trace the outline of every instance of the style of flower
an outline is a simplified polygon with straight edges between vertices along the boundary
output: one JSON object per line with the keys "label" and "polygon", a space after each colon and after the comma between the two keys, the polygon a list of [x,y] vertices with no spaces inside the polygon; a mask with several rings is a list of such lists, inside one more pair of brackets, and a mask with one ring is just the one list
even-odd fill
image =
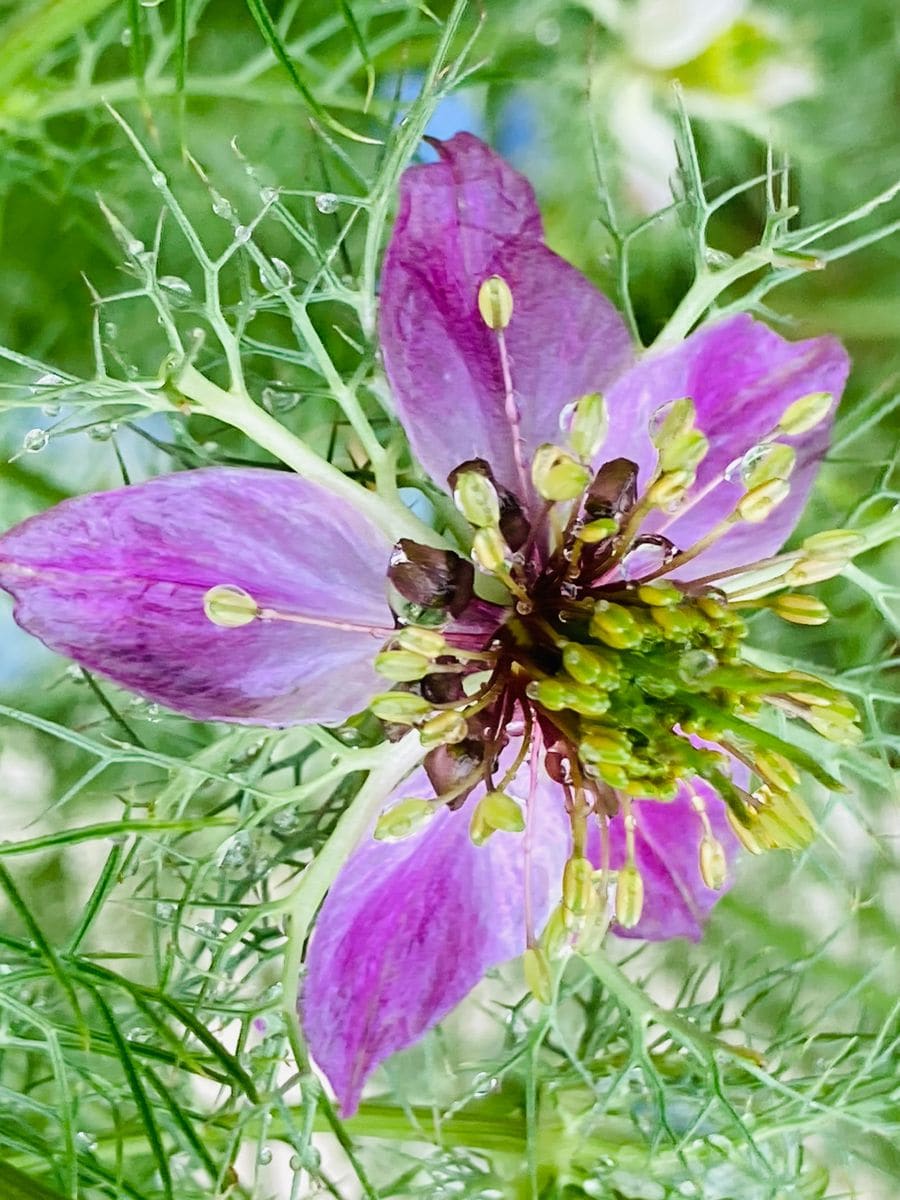
{"label": "style of flower", "polygon": [[746,315],[711,323],[674,349],[638,357],[611,302],[546,246],[531,186],[472,135],[438,144],[439,162],[408,169],[383,272],[379,340],[398,415],[421,466],[439,483],[448,482],[459,512],[456,547],[389,542],[363,511],[305,479],[275,470],[208,468],[65,502],[0,538],[0,584],[15,596],[17,621],[54,649],[154,701],[196,718],[266,725],[339,721],[369,705],[392,737],[415,726],[423,744],[424,764],[392,796],[373,831],[342,869],[321,910],[310,947],[302,1000],[306,1037],[347,1113],[354,1110],[371,1069],[443,1018],[490,968],[524,952],[527,979],[539,999],[550,992],[550,960],[566,948],[594,945],[605,931],[646,938],[695,937],[725,885],[737,848],[797,847],[811,836],[812,819],[795,791],[799,768],[824,777],[817,763],[755,721],[764,702],[838,740],[854,737],[854,712],[834,690],[804,675],[766,673],[741,659],[742,606],[769,605],[787,619],[814,625],[828,616],[818,600],[782,589],[835,574],[854,548],[852,534],[834,530],[778,556],[806,500],[849,366],[842,347],[830,337],[790,343]]}

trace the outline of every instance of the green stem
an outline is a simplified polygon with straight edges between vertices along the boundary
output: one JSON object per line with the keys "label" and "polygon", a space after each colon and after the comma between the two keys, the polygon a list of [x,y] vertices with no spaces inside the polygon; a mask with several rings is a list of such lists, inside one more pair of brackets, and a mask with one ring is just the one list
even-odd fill
{"label": "green stem", "polygon": [[337,875],[365,834],[369,826],[394,789],[420,761],[424,753],[418,734],[410,731],[399,743],[385,743],[383,760],[372,769],[365,783],[339,819],[329,839],[305,871],[287,906],[288,912],[288,943],[285,951],[282,980],[285,1005],[289,1020],[294,1018],[296,991],[305,942],[317,910]]}
{"label": "green stem", "polygon": [[713,271],[708,269],[701,270],[690,288],[653,344],[652,350],[668,348],[681,342],[725,290],[735,282],[771,263],[771,253],[766,249],[758,247],[747,252],[727,267]]}
{"label": "green stem", "polygon": [[202,412],[239,430],[253,442],[269,452],[304,478],[320,486],[364,513],[393,541],[404,536],[434,544],[440,540],[437,534],[422,522],[398,500],[392,501],[366,489],[349,478],[309,448],[305,443],[247,397],[218,387],[188,363],[182,369],[175,382],[179,391],[198,406]]}

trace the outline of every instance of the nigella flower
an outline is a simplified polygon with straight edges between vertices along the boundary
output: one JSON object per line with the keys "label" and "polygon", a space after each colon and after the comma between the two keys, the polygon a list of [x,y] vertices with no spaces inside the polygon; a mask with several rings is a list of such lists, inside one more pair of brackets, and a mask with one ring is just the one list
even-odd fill
{"label": "nigella flower", "polygon": [[440,161],[408,170],[383,273],[379,337],[398,416],[421,465],[453,494],[460,515],[455,546],[390,545],[363,510],[296,476],[265,470],[206,469],[66,502],[0,538],[0,583],[15,596],[17,621],[58,651],[155,701],[197,718],[272,725],[337,721],[370,704],[391,736],[415,726],[423,743],[423,765],[390,799],[373,832],[342,870],[321,910],[309,951],[302,1010],[310,1047],[349,1112],[374,1066],[440,1020],[491,967],[524,952],[531,989],[547,996],[550,957],[595,943],[606,930],[645,938],[694,937],[725,885],[736,848],[796,847],[810,836],[812,819],[795,792],[799,768],[823,775],[816,762],[767,730],[757,717],[766,703],[832,737],[853,738],[853,712],[834,691],[808,676],[764,672],[742,660],[743,606],[769,604],[788,619],[811,625],[828,615],[813,597],[771,590],[835,574],[852,548],[852,535],[833,530],[780,557],[827,444],[831,411],[847,377],[847,356],[831,338],[791,343],[745,315],[709,324],[676,348],[637,358],[616,309],[546,245],[531,187],[476,138],[462,134],[439,146]]}

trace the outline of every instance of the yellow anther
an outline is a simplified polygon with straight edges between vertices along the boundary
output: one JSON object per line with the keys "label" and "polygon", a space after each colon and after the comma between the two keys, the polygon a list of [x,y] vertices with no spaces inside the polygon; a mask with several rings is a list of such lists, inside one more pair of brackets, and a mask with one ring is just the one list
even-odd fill
{"label": "yellow anther", "polygon": [[702,879],[708,888],[716,891],[721,890],[727,880],[727,862],[724,849],[720,841],[711,834],[705,834],[701,840],[699,851],[699,866]]}
{"label": "yellow anther", "polygon": [[682,397],[663,405],[652,414],[649,425],[649,433],[654,446],[659,449],[690,432],[694,427],[696,412],[693,400],[688,397]]}
{"label": "yellow anther", "polygon": [[654,622],[668,637],[676,639],[688,637],[696,627],[696,621],[690,611],[673,607],[658,607],[651,607],[650,614]]}
{"label": "yellow anther", "polygon": [[427,674],[431,666],[429,659],[418,653],[405,650],[389,650],[380,652],[375,656],[374,663],[375,670],[384,677],[395,682],[408,682],[420,680]]}
{"label": "yellow anther", "polygon": [[421,742],[424,747],[431,747],[448,744],[456,744],[464,740],[468,732],[468,726],[465,718],[457,711],[450,710],[439,713],[425,721],[419,728]]}
{"label": "yellow anther", "polygon": [[563,649],[563,665],[570,676],[580,684],[589,685],[612,686],[619,678],[619,669],[616,664],[615,656],[603,651],[587,647],[575,642],[568,642]]}
{"label": "yellow anther", "polygon": [[486,326],[495,331],[503,331],[510,323],[513,312],[513,298],[511,290],[505,279],[498,275],[491,275],[480,285],[477,299],[479,312]]}
{"label": "yellow anther", "polygon": [[595,606],[590,625],[591,636],[615,649],[626,649],[638,646],[643,639],[643,633],[638,621],[629,609],[617,604],[601,600]]}
{"label": "yellow anther", "polygon": [[685,469],[678,469],[661,475],[648,489],[646,495],[647,502],[657,508],[668,509],[678,504],[682,500],[687,489],[693,484],[695,477],[694,471]]}
{"label": "yellow anther", "polygon": [[454,503],[465,518],[475,527],[491,527],[499,524],[500,514],[500,503],[496,489],[490,479],[478,470],[461,471],[454,482]]}
{"label": "yellow anther", "polygon": [[679,604],[683,598],[683,592],[673,584],[665,579],[640,585],[637,590],[637,595],[642,602],[652,607],[668,607]]}
{"label": "yellow anther", "polygon": [[799,625],[814,626],[825,624],[831,616],[826,605],[814,596],[791,593],[778,596],[771,600],[768,605],[772,612],[788,622]]}
{"label": "yellow anther", "polygon": [[562,502],[576,499],[582,494],[590,480],[590,473],[584,465],[559,447],[546,443],[537,448],[532,463],[532,481],[537,492],[543,499],[553,502]]}
{"label": "yellow anther", "polygon": [[568,442],[575,454],[585,462],[590,462],[598,452],[606,439],[609,427],[608,409],[604,397],[598,393],[592,393],[584,396],[575,404],[568,432]]}
{"label": "yellow anther", "polygon": [[423,698],[410,692],[392,691],[374,696],[369,705],[370,710],[376,717],[389,722],[401,724],[412,724],[433,710],[432,706]]}
{"label": "yellow anther", "polygon": [[784,583],[791,587],[806,586],[831,579],[840,574],[848,564],[849,558],[836,556],[827,557],[811,556],[801,559],[787,570],[784,576]]}
{"label": "yellow anther", "polygon": [[618,873],[615,896],[615,913],[618,924],[626,929],[634,928],[640,920],[642,914],[644,901],[644,886],[641,874],[633,863],[628,863]]}
{"label": "yellow anther", "polygon": [[865,547],[866,541],[864,536],[857,531],[845,529],[833,529],[819,532],[806,538],[802,543],[802,549],[811,555],[824,558],[832,556],[842,559],[847,559],[858,553]]}
{"label": "yellow anther", "polygon": [[500,791],[489,791],[480,800],[476,809],[482,822],[492,830],[511,832],[522,832],[525,827],[525,817],[521,806],[512,796]]}
{"label": "yellow anther", "polygon": [[590,910],[596,899],[593,882],[593,866],[587,858],[575,856],[569,859],[565,867],[563,877],[563,901],[565,909],[577,916],[582,916]]}
{"label": "yellow anther", "polygon": [[577,535],[580,540],[589,544],[595,544],[615,535],[619,527],[619,522],[613,518],[600,518],[584,525],[579,529]]}
{"label": "yellow anther", "polygon": [[402,649],[433,659],[440,655],[448,652],[449,648],[443,635],[435,630],[425,628],[418,626],[406,626],[397,635],[396,642]]}
{"label": "yellow anther", "polygon": [[218,585],[208,590],[203,597],[204,612],[209,621],[218,626],[225,628],[237,628],[249,624],[259,616],[259,607],[251,595],[240,587],[229,585]]}
{"label": "yellow anther", "polygon": [[390,842],[400,841],[410,836],[428,823],[438,809],[435,803],[424,799],[410,798],[399,802],[381,814],[376,824],[373,835],[376,840]]}
{"label": "yellow anther", "polygon": [[551,1002],[553,990],[552,977],[546,955],[539,947],[529,947],[525,952],[523,958],[523,966],[526,983],[532,995],[540,1003],[548,1006]]}
{"label": "yellow anther", "polygon": [[478,529],[473,537],[472,557],[476,564],[484,571],[490,574],[498,573],[504,570],[508,553],[508,548],[502,536],[496,527]]}
{"label": "yellow anther", "polygon": [[790,492],[790,485],[786,480],[773,479],[751,489],[741,498],[736,507],[736,512],[739,519],[748,523],[760,523],[766,520],[774,509],[786,499]]}
{"label": "yellow anther", "polygon": [[632,747],[627,735],[618,730],[593,727],[579,743],[579,752],[584,762],[599,766],[611,765],[624,766],[631,762]]}
{"label": "yellow anther", "polygon": [[815,392],[802,397],[790,404],[783,414],[778,426],[779,431],[787,435],[796,436],[807,432],[819,425],[827,416],[833,406],[834,396],[827,392]]}
{"label": "yellow anther", "polygon": [[753,449],[745,455],[741,465],[741,480],[748,490],[777,479],[787,480],[790,476],[796,463],[796,451],[786,443],[774,442]]}
{"label": "yellow anther", "polygon": [[659,468],[665,474],[682,470],[693,473],[705,457],[709,448],[709,441],[699,430],[691,429],[659,446]]}

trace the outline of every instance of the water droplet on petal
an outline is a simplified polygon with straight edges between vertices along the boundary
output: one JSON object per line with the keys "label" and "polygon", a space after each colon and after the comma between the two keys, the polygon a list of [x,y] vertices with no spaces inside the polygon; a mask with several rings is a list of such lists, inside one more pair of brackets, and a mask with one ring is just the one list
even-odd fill
{"label": "water droplet on petal", "polygon": [[338,197],[332,192],[319,193],[315,198],[315,206],[320,213],[329,214],[335,213],[339,205]]}
{"label": "water droplet on petal", "polygon": [[46,430],[36,428],[30,430],[24,435],[23,442],[23,448],[26,452],[33,453],[37,453],[45,449],[49,441],[49,435]]}
{"label": "water droplet on petal", "polygon": [[673,555],[674,549],[671,543],[666,539],[650,535],[636,540],[631,548],[621,559],[621,569],[625,579],[632,580],[643,578],[660,570]]}

